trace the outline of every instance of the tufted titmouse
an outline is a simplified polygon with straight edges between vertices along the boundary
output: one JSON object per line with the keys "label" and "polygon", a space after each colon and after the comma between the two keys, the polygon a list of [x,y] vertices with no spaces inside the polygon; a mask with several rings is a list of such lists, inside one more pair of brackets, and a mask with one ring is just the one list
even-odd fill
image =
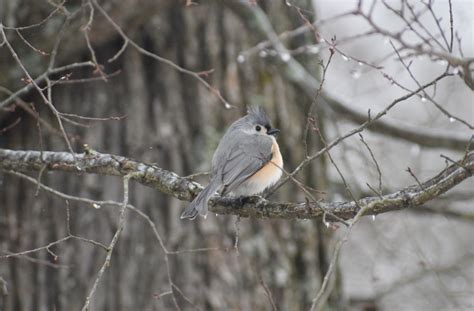
{"label": "tufted titmouse", "polygon": [[222,196],[231,193],[242,196],[248,196],[261,193],[267,188],[276,183],[282,175],[283,161],[277,142],[274,136],[279,130],[271,127],[267,116],[261,107],[252,107],[247,110],[247,115],[234,122],[227,131],[221,140],[214,154],[212,161],[211,181],[190,204],[181,215],[181,219],[187,218],[194,219],[199,214],[206,217],[209,198],[218,190]]}

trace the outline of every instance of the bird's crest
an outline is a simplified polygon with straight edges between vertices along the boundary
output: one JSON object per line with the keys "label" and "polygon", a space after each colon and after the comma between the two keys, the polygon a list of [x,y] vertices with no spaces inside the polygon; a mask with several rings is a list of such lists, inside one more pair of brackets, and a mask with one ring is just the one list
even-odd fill
{"label": "bird's crest", "polygon": [[249,106],[247,109],[247,116],[251,118],[256,123],[265,126],[270,125],[270,122],[264,110],[261,106]]}

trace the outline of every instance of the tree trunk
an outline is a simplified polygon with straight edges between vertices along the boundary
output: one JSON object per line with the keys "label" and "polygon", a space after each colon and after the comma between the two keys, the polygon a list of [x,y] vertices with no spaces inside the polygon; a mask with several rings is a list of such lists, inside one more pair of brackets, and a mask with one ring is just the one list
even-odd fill
{"label": "tree trunk", "polygon": [[[293,169],[304,156],[301,146],[309,101],[303,99],[300,91],[281,77],[277,68],[257,56],[237,63],[238,53],[257,42],[238,15],[218,1],[201,3],[187,7],[177,0],[156,6],[153,1],[128,1],[104,6],[129,36],[144,48],[196,73],[213,69],[206,80],[237,108],[227,109],[222,102],[194,78],[146,56],[129,47],[114,63],[107,62],[122,47],[123,41],[96,9],[90,35],[97,59],[108,74],[120,70],[119,74],[104,81],[53,86],[53,102],[59,111],[90,117],[125,117],[120,120],[93,122],[86,128],[65,124],[75,152],[82,152],[84,143],[101,152],[118,154],[156,165],[183,175],[209,170],[213,151],[228,125],[245,112],[245,106],[258,104],[265,107],[276,127],[283,124],[281,120],[291,118],[278,138],[287,169]],[[169,256],[171,279],[187,298],[174,290],[179,307],[191,310],[190,301],[203,310],[268,310],[270,305],[263,286],[268,287],[279,310],[303,310],[309,307],[327,267],[327,250],[332,236],[327,229],[311,221],[256,220],[214,215],[192,222],[180,220],[178,215],[187,204],[137,184],[131,184],[130,203],[151,217],[169,250],[180,250],[210,247],[228,250],[178,254]],[[1,175],[3,185],[0,189],[2,250],[16,252],[42,246],[67,235],[67,206],[70,212],[70,227],[73,234],[108,244],[117,228],[118,210],[112,207],[97,208],[55,198],[31,185],[13,176]],[[82,306],[106,254],[104,250],[81,241],[69,240],[50,249],[58,258],[44,251],[30,255],[35,261],[22,258],[2,260],[0,274],[9,284],[6,310],[76,310]],[[128,213],[124,230],[90,307],[95,310],[136,310],[174,308],[171,295],[159,296],[170,289],[164,255],[150,227],[133,213]],[[0,148],[67,151],[63,137],[43,126],[39,130],[35,118],[17,107],[15,113],[0,113],[0,129],[21,117],[15,129],[0,136]],[[101,200],[122,200],[122,182],[114,177],[87,175],[72,176],[56,172],[42,175],[41,182],[65,193]],[[91,59],[79,28],[88,15],[72,22],[60,50],[59,61],[64,64]],[[261,3],[279,32],[300,21],[297,14],[287,15],[281,10],[282,2],[267,1]],[[322,160],[315,163],[301,179],[307,185],[320,189],[327,187],[326,163]],[[18,51],[21,58],[28,61],[30,71],[39,75],[44,68],[44,59],[29,48],[23,47]],[[41,117],[56,126],[55,118],[33,89],[22,100],[33,104]],[[6,11],[5,24],[11,20],[19,25],[40,18],[20,6],[14,11]],[[288,183],[271,198],[276,200],[301,201],[305,198],[295,186]],[[48,32],[28,31],[23,33],[42,49],[48,50],[52,45]],[[1,70],[11,76],[23,77],[9,57],[9,62],[0,63]],[[22,86],[17,80],[2,76],[0,83],[14,90]],[[91,69],[75,70],[71,78],[91,76]],[[304,61],[308,69],[317,71],[315,59]],[[35,4],[41,13],[48,12],[42,4]],[[238,252],[233,248],[238,231]],[[16,46],[21,45],[19,39],[11,34]],[[321,148],[313,141],[310,148]],[[206,185],[206,177],[197,180]],[[14,1],[7,1],[5,5],[14,5]],[[54,16],[53,21],[64,19]]]}

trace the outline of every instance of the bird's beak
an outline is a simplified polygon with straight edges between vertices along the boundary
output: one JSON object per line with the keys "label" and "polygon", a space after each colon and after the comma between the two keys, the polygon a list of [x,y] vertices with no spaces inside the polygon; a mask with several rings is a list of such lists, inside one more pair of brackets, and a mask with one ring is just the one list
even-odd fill
{"label": "bird's beak", "polygon": [[267,133],[269,135],[275,135],[279,133],[280,131],[281,130],[274,128],[272,128],[268,130]]}

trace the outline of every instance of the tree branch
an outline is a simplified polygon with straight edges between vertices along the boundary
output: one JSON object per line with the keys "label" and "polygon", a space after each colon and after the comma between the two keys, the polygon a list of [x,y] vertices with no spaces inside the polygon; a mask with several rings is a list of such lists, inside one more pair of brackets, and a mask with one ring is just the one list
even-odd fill
{"label": "tree branch", "polygon": [[[427,202],[436,198],[471,176],[474,171],[474,151],[468,151],[462,160],[452,164],[437,175],[418,186],[409,186],[391,194],[373,197],[366,197],[357,201],[335,202],[309,202],[299,203],[287,202],[281,203],[269,201],[259,196],[250,197],[243,203],[238,199],[230,197],[222,197],[216,196],[211,199],[209,209],[212,213],[237,215],[243,217],[268,218],[298,218],[302,219],[323,217],[325,211],[343,219],[350,219],[356,215],[360,207],[366,210],[364,215],[371,215],[420,206]],[[202,188],[199,184],[156,166],[140,162],[120,156],[99,153],[89,149],[85,153],[73,155],[67,152],[47,152],[0,149],[0,169],[4,171],[39,171],[45,167],[46,169],[80,174],[87,173],[103,175],[125,176],[144,185],[154,188],[165,194],[171,195],[181,200],[191,201]],[[332,221],[330,214],[325,217]]]}
{"label": "tree branch", "polygon": [[[380,119],[392,108],[397,104],[417,94],[434,85],[440,80],[450,75],[445,73],[432,81],[422,86],[418,89],[393,101],[386,108],[370,120],[368,114],[357,110],[351,107],[351,105],[338,99],[333,95],[324,90],[321,91],[322,102],[331,109],[345,118],[371,131],[392,137],[412,142],[428,148],[446,148],[456,150],[464,150],[469,141],[469,137],[460,133],[447,133],[441,130],[435,131],[404,126],[385,120]],[[256,36],[258,40],[269,40],[279,55],[281,60],[286,55],[286,60],[277,62],[282,68],[281,73],[286,79],[299,87],[308,97],[312,99],[316,93],[319,87],[321,82],[307,70],[295,59],[290,55],[274,31],[268,18],[261,8],[257,5],[251,5],[246,1],[229,1],[225,3],[242,21],[247,28]],[[279,59],[275,57],[275,62]]]}

